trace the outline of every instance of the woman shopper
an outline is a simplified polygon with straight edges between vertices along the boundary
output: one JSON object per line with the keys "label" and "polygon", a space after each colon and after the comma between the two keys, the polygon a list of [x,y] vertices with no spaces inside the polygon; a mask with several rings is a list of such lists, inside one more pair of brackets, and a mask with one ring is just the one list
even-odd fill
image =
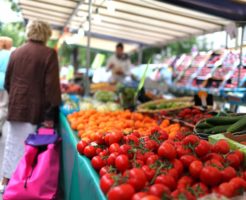
{"label": "woman shopper", "polygon": [[52,126],[56,115],[58,114],[58,109],[61,99],[59,79],[59,71],[57,53],[52,49],[46,47],[46,44],[51,35],[51,30],[49,25],[44,22],[36,20],[28,24],[26,30],[28,42],[14,51],[11,55],[7,70],[5,81],[5,88],[9,94],[9,98],[8,115],[7,119],[9,124],[3,161],[2,172],[3,172],[2,189],[3,191],[17,166],[18,162],[24,153],[24,142],[29,134],[35,132],[37,126],[43,122],[47,126]]}
{"label": "woman shopper", "polygon": [[6,120],[7,115],[8,99],[8,95],[4,88],[4,85],[5,75],[11,52],[10,50],[13,42],[11,38],[5,37],[0,37],[0,137],[2,136],[3,128],[4,125]]}

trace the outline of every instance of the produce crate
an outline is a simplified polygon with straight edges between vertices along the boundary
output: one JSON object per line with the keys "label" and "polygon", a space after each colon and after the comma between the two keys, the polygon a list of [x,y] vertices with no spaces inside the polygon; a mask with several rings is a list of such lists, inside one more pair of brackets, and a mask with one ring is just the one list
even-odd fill
{"label": "produce crate", "polygon": [[246,134],[237,136],[235,134],[234,136],[231,134],[215,134],[217,135],[213,135],[209,136],[209,142],[213,144],[220,140],[220,139],[224,139],[227,140],[229,145],[232,150],[239,150],[243,153],[245,158],[244,159],[244,166],[246,166],[246,145],[244,145],[240,143],[243,139],[244,142],[246,138]]}
{"label": "produce crate", "polygon": [[[146,103],[142,104],[137,107],[137,111],[143,113],[157,113],[165,111],[166,112],[173,111],[179,109],[186,108],[192,106],[192,98],[188,97],[183,97],[185,98],[179,98],[168,100],[163,100],[165,99],[150,101]],[[169,103],[180,103],[180,105],[178,107],[172,108],[154,109],[152,110],[147,107],[149,106],[154,105],[167,104]]]}

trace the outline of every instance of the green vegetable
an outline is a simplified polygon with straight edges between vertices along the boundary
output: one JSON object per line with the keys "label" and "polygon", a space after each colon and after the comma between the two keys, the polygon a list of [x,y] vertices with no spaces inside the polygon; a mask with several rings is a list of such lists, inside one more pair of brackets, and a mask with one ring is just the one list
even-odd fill
{"label": "green vegetable", "polygon": [[231,125],[227,130],[227,132],[228,132],[232,133],[241,131],[245,129],[246,127],[246,116],[245,116],[238,121]]}
{"label": "green vegetable", "polygon": [[205,122],[203,122],[196,125],[197,130],[198,129],[208,129],[213,127],[214,126]]}
{"label": "green vegetable", "polygon": [[158,107],[154,104],[152,104],[148,106],[148,109],[154,110]]}
{"label": "green vegetable", "polygon": [[236,122],[241,119],[242,119],[243,116],[227,116],[221,117],[215,116],[217,117],[213,117],[206,120],[207,123],[214,125],[219,125],[232,124]]}
{"label": "green vegetable", "polygon": [[227,131],[227,129],[231,126],[229,125],[219,125],[221,126],[216,126],[212,128],[210,128],[204,131],[206,134],[212,134],[223,133]]}

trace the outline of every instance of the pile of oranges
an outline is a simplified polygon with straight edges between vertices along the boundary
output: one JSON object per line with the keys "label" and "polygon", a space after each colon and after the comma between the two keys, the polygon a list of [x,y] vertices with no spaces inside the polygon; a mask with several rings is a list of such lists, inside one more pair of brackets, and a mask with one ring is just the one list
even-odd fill
{"label": "pile of oranges", "polygon": [[170,134],[170,137],[174,137],[180,128],[180,124],[170,124],[170,121],[166,119],[162,121],[162,122],[159,126],[156,121],[150,117],[146,115],[140,114],[142,113],[131,112],[127,110],[123,111],[107,112],[100,112],[93,110],[88,110],[86,111],[81,111],[71,114],[67,117],[72,129],[78,131],[78,136],[82,139],[87,139],[90,141],[94,141],[94,138],[101,134],[103,135],[108,132],[112,132],[121,131],[126,134],[131,132],[136,131],[142,136],[146,136],[150,134],[150,133],[153,128],[158,126],[169,134]]}

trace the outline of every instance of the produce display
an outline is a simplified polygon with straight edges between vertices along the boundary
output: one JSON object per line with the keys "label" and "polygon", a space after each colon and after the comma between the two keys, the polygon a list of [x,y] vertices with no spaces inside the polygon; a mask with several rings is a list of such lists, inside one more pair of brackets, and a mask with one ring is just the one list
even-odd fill
{"label": "produce display", "polygon": [[197,134],[203,137],[207,137],[212,134],[223,133],[240,133],[241,131],[245,131],[246,127],[246,115],[240,115],[236,116],[230,115],[226,115],[228,116],[216,116],[202,121],[196,125],[196,130]]}
{"label": "produce display", "polygon": [[104,112],[113,111],[121,110],[121,106],[117,103],[113,102],[106,102],[106,103],[89,98],[88,98],[81,100],[79,103],[79,110],[83,111],[86,110],[96,110],[100,112]]}
{"label": "produce display", "polygon": [[110,91],[97,91],[93,96],[94,99],[102,102],[113,102],[117,100],[117,96],[114,92]]}
{"label": "produce display", "polygon": [[190,98],[178,98],[180,99],[164,100],[158,100],[150,101],[146,103],[142,104],[137,107],[137,110],[141,112],[154,112],[152,113],[156,112],[167,111],[184,108],[188,107],[192,105],[191,100]]}
{"label": "produce display", "polygon": [[187,135],[183,132],[179,132],[174,138],[170,139],[168,134],[160,128],[152,128],[145,137],[141,137],[138,130],[126,135],[120,131],[108,132],[103,135],[98,135],[96,140],[90,143],[82,139],[77,145],[77,149],[79,153],[86,156],[91,159],[91,163],[94,168],[100,175],[100,187],[109,200],[135,200],[144,199],[148,200],[153,199],[157,200],[166,199],[183,199],[194,200],[212,193],[219,197],[223,196],[229,198],[241,195],[246,191],[246,172],[243,166],[243,155],[239,150],[231,151],[229,145],[226,140],[220,140],[213,145],[195,135]]}
{"label": "produce display", "polygon": [[64,93],[80,94],[82,94],[83,90],[82,90],[81,86],[80,86],[76,84],[70,83],[66,84],[62,83],[64,84],[61,84],[61,92]]}
{"label": "produce display", "polygon": [[107,83],[92,83],[94,84],[90,84],[90,88],[91,92],[95,92],[100,90],[100,91],[104,90],[102,91],[115,91],[116,89],[115,85],[114,85]]}
{"label": "produce display", "polygon": [[163,112],[159,115],[163,118],[167,117],[173,119],[178,120],[182,120],[180,121],[186,122],[193,126],[197,124],[197,123],[203,119],[211,118],[213,116],[211,112],[194,107],[189,107],[191,108],[187,108],[178,110],[171,112]]}

